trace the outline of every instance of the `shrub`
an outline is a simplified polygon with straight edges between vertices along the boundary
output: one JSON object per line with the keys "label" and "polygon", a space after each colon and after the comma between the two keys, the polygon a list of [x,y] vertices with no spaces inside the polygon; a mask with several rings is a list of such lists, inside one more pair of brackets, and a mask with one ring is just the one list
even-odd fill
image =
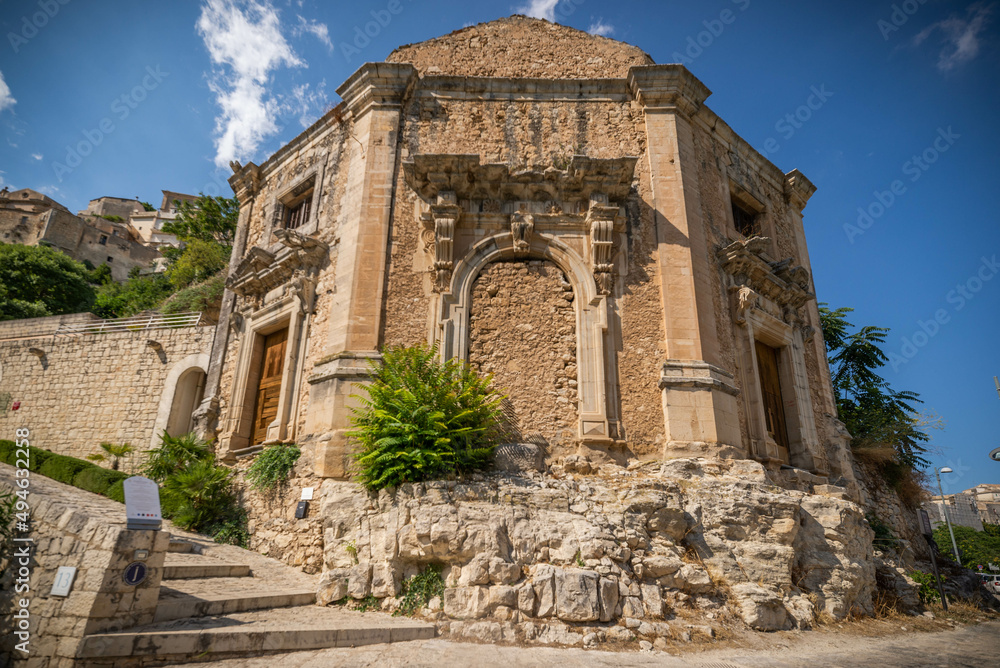
{"label": "shrub", "polygon": [[225,285],[225,272],[222,271],[204,281],[180,290],[163,302],[159,309],[163,313],[168,314],[197,311],[206,312],[216,311],[220,307]]}
{"label": "shrub", "polygon": [[124,480],[130,476],[126,474],[118,471],[105,469],[97,466],[93,466],[82,470],[75,476],[72,483],[75,487],[106,496],[110,487],[116,483]]}
{"label": "shrub", "polygon": [[259,490],[271,490],[286,481],[294,466],[301,455],[301,449],[296,445],[273,444],[267,447],[258,455],[248,470],[246,477],[252,488]]}
{"label": "shrub", "polygon": [[77,474],[87,468],[98,468],[94,464],[78,459],[61,455],[51,454],[38,470],[40,474],[66,484],[72,485],[73,481]]}
{"label": "shrub", "polygon": [[[53,453],[33,446],[29,446],[29,470],[33,472],[37,472]],[[5,440],[0,440],[0,460],[10,465],[15,466],[18,458],[15,441]]]}
{"label": "shrub", "polygon": [[867,513],[866,519],[874,532],[873,546],[877,549],[881,550],[896,549],[899,542],[891,528],[880,518],[872,513]]}
{"label": "shrub", "polygon": [[[124,490],[123,485],[124,479],[114,483],[108,488],[104,494],[107,498],[121,503],[125,503]],[[161,515],[162,514],[162,507],[161,510]]]}
{"label": "shrub", "polygon": [[371,491],[488,467],[502,431],[499,406],[503,398],[492,391],[490,377],[481,377],[459,360],[438,361],[438,348],[422,345],[408,348],[391,348],[385,352],[383,365],[372,367],[373,382],[364,388],[368,397],[359,397],[362,407],[353,411],[352,422],[354,429],[349,433],[361,446],[355,456],[358,481]]}
{"label": "shrub", "polygon": [[[926,604],[940,601],[940,594],[937,588],[935,576],[933,574],[915,570],[909,573],[910,578],[914,580],[919,586],[918,594],[922,603]],[[944,576],[942,576],[942,583],[944,580]]]}
{"label": "shrub", "polygon": [[216,543],[234,545],[246,549],[250,548],[250,535],[248,527],[248,520],[246,511],[242,508],[238,508],[226,519],[213,525],[207,531]]}
{"label": "shrub", "polygon": [[111,468],[115,471],[119,470],[121,460],[135,452],[135,448],[130,443],[122,443],[118,444],[107,442],[102,442],[99,447],[104,451],[96,453],[87,456],[87,459],[94,462],[101,462],[110,460],[112,464]]}
{"label": "shrub", "polygon": [[432,566],[427,566],[423,571],[403,581],[401,595],[402,601],[393,616],[412,615],[422,608],[427,606],[433,597],[439,597],[443,602],[444,594],[444,582],[439,568]]}
{"label": "shrub", "polygon": [[218,466],[211,459],[193,463],[188,467],[167,476],[163,483],[161,496],[169,508],[174,522],[182,528],[195,531],[202,531],[231,515],[236,504],[236,498],[232,491],[230,481],[232,473],[227,467]]}
{"label": "shrub", "polygon": [[159,482],[163,482],[172,474],[183,470],[199,462],[210,461],[214,459],[213,454],[206,442],[191,434],[173,437],[164,432],[161,436],[161,447],[146,451],[148,457],[141,473],[146,477]]}

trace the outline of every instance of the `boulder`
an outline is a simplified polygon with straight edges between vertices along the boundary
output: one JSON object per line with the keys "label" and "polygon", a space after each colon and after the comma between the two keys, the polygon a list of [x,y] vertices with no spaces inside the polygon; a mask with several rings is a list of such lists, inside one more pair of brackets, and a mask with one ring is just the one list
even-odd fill
{"label": "boulder", "polygon": [[559,619],[573,622],[596,621],[600,616],[600,607],[598,599],[599,576],[596,572],[582,569],[558,569],[555,573],[555,588],[557,615]]}
{"label": "boulder", "polygon": [[737,585],[732,588],[734,596],[740,607],[739,612],[745,623],[755,630],[766,631],[786,630],[792,628],[792,624],[780,594],[774,590],[757,584],[746,583]]}

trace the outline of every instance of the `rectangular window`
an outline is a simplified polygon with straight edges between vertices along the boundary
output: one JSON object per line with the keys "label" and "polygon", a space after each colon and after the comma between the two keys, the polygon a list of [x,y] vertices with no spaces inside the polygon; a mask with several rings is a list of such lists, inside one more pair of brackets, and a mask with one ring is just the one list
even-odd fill
{"label": "rectangular window", "polygon": [[106,235],[101,235],[99,240],[99,244],[102,245],[106,245],[108,238]]}
{"label": "rectangular window", "polygon": [[789,442],[781,390],[779,367],[779,351],[759,341],[755,341],[761,396],[764,408],[767,433],[779,447],[784,461],[788,461],[788,453]]}
{"label": "rectangular window", "polygon": [[20,224],[25,225],[28,223],[28,217],[26,216],[22,216],[20,220]]}
{"label": "rectangular window", "polygon": [[285,229],[294,230],[304,225],[309,220],[311,205],[311,197],[307,197],[296,205],[287,209],[285,225]]}
{"label": "rectangular window", "polygon": [[733,218],[736,230],[742,235],[748,238],[760,235],[760,231],[758,220],[759,214],[733,200],[732,203],[732,210]]}

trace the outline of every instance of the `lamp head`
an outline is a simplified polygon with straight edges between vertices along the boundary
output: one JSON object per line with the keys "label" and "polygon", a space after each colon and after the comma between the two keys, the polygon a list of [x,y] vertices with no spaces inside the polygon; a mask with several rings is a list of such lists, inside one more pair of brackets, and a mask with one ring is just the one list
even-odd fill
{"label": "lamp head", "polygon": [[951,473],[954,471],[949,467],[944,467],[940,469],[939,470],[940,473]]}

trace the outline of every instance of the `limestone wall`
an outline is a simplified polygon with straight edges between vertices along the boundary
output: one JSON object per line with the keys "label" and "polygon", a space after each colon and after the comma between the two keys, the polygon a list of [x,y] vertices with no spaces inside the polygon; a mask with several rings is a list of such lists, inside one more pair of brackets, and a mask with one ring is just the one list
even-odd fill
{"label": "limestone wall", "polygon": [[[28,657],[14,648],[14,644],[23,640],[9,630],[20,629],[20,620],[8,614],[0,618],[4,631],[0,636],[0,664],[19,666],[47,665],[51,668],[72,668],[83,635],[152,623],[158,598],[169,534],[163,531],[130,531],[125,528],[125,510],[122,504],[91,495],[72,493],[72,488],[34,475],[29,488],[32,517],[30,543],[15,543],[15,550],[29,546],[27,564],[22,566],[18,550],[13,563],[4,565],[2,592],[11,594],[15,600],[2,601],[2,610],[16,614],[21,607],[13,604],[23,598],[28,604]],[[147,578],[137,586],[126,585],[122,578],[123,570],[136,558],[136,550],[146,550]],[[57,597],[48,595],[60,566],[76,567],[76,574],[69,597]],[[0,490],[15,490],[15,468],[0,463]],[[22,567],[26,569],[27,592],[13,593],[13,587]]]}
{"label": "limestone wall", "polygon": [[471,332],[470,363],[476,370],[493,375],[494,388],[505,394],[513,407],[522,439],[535,442],[540,435],[548,445],[550,455],[559,450],[575,449],[577,388],[575,318],[573,290],[560,270],[550,261],[531,260],[494,263],[486,267],[474,284],[470,325]]}
{"label": "limestone wall", "polygon": [[[12,400],[22,402],[19,410],[0,413],[0,434],[13,434],[16,427],[30,428],[35,446],[62,454],[83,458],[96,451],[102,441],[130,443],[139,450],[149,449],[164,400],[168,408],[173,398],[167,387],[185,368],[207,365],[207,357],[214,333],[214,327],[185,328],[21,339],[0,342],[0,393],[10,393]],[[160,349],[149,346],[148,341],[158,342]],[[42,351],[41,358],[29,349]]]}

